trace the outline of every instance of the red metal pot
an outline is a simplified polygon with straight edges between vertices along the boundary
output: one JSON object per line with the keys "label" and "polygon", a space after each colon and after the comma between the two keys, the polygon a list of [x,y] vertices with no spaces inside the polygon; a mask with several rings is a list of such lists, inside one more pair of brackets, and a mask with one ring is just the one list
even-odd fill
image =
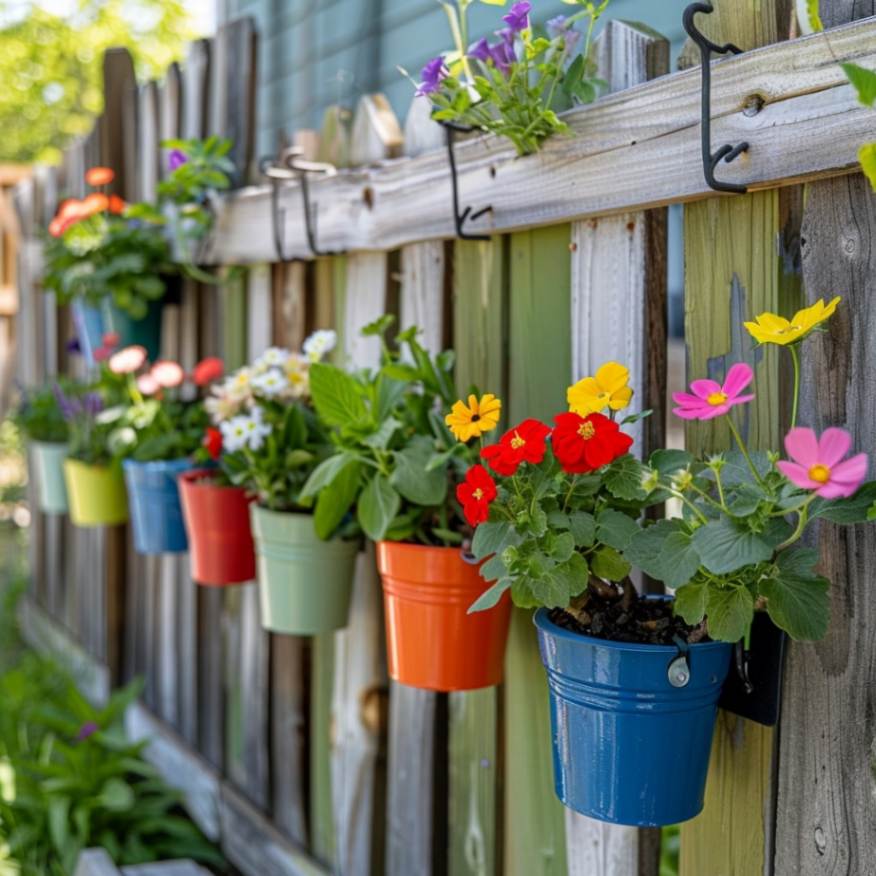
{"label": "red metal pot", "polygon": [[180,495],[190,548],[192,578],[200,584],[211,586],[221,586],[252,581],[256,578],[255,554],[250,524],[249,507],[252,501],[243,488],[217,485],[213,480],[215,473],[208,469],[200,469],[182,474],[179,478]]}

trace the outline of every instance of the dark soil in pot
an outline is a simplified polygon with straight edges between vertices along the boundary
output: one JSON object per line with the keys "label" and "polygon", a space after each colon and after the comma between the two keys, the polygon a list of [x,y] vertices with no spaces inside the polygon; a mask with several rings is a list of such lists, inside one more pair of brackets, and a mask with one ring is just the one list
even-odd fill
{"label": "dark soil in pot", "polygon": [[709,640],[702,625],[691,627],[673,613],[673,600],[639,596],[629,579],[620,585],[612,585],[593,578],[584,593],[574,599],[567,609],[553,609],[549,616],[551,621],[560,627],[579,634],[612,641],[656,645],[672,645],[676,636],[691,644]]}

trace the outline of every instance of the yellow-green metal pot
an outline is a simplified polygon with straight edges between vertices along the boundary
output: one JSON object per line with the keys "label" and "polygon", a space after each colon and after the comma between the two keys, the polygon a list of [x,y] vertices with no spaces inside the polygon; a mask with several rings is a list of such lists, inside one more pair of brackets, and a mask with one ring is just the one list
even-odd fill
{"label": "yellow-green metal pot", "polygon": [[74,459],[67,459],[64,464],[64,469],[70,509],[70,517],[74,525],[81,527],[92,527],[125,523],[128,518],[127,494],[121,466],[116,465],[104,466],[90,465]]}

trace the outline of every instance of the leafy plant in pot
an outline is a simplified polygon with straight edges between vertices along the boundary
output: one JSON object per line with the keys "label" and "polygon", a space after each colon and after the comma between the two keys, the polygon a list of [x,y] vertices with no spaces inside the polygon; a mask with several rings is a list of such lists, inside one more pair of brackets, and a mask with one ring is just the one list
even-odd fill
{"label": "leafy plant in pot", "polygon": [[[307,338],[301,353],[273,347],[214,387],[205,404],[217,430],[208,433],[207,442],[220,467],[212,481],[213,485],[238,487],[234,502],[246,503],[246,493],[253,497],[250,513],[257,558],[263,626],[274,632],[309,636],[347,625],[353,570],[359,544],[337,521],[329,528],[314,529],[313,503],[302,491],[310,474],[330,454],[330,444],[310,402],[310,371],[335,345],[335,332],[322,330]],[[187,509],[193,509],[186,494]]]}
{"label": "leafy plant in pot", "polygon": [[62,410],[56,390],[56,385],[66,392],[74,392],[73,384],[67,380],[31,389],[22,389],[11,417],[29,443],[32,478],[35,482],[38,504],[41,511],[51,514],[64,514],[69,509],[63,470],[63,464],[68,451],[69,427]]}
{"label": "leafy plant in pot", "polygon": [[189,379],[196,391],[222,376],[222,361],[212,358],[200,362],[189,376],[178,362],[167,360],[148,363],[145,347],[133,346],[121,349],[108,359],[108,369],[125,381],[127,396],[123,409],[109,438],[112,449],[121,458],[128,492],[135,549],[142,554],[178,553],[188,551],[188,545],[177,483],[179,476],[193,469],[201,452],[202,437],[207,423],[207,414],[196,392],[190,392]]}
{"label": "leafy plant in pot", "polygon": [[[384,337],[393,320],[386,316],[365,329],[364,334],[381,338],[383,354],[380,368],[350,373],[326,363],[311,369],[311,390],[318,415],[329,428],[335,452],[312,473],[303,493],[316,498],[315,523],[322,535],[346,519],[377,544],[377,561],[384,588],[389,672],[392,679],[411,686],[442,691],[474,689],[500,683],[511,607],[506,599],[489,612],[476,617],[465,612],[481,587],[477,564],[471,562],[462,549],[469,530],[450,487],[461,475],[471,455],[470,448],[455,441],[439,412],[453,400],[453,352],[430,356],[417,341],[415,327],[400,333],[397,340],[406,353],[391,348]],[[474,402],[481,414],[472,436],[494,429],[499,417],[501,403],[490,395]]]}
{"label": "leafy plant in pot", "polygon": [[55,293],[60,304],[72,303],[81,350],[90,364],[105,332],[117,333],[124,344],[139,344],[147,348],[151,356],[157,356],[160,344],[161,302],[166,290],[166,277],[173,273],[169,249],[160,225],[146,220],[138,207],[126,204],[119,196],[104,192],[114,179],[113,170],[95,166],[86,173],[86,182],[96,190],[81,200],[68,198],[60,206],[49,227],[49,237],[45,250],[46,268],[43,280],[44,288]]}

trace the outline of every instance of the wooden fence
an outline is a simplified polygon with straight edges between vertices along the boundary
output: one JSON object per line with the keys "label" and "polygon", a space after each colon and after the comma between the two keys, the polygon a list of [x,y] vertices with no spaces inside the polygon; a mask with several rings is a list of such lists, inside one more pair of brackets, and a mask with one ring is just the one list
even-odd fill
{"label": "wooden fence", "polygon": [[[459,388],[475,383],[503,397],[508,420],[551,416],[565,406],[565,386],[611,357],[630,364],[638,390],[636,404],[656,411],[637,437],[642,451],[662,445],[666,429],[666,204],[685,200],[687,356],[691,375],[721,375],[728,361],[744,358],[758,368],[756,443],[775,443],[783,425],[777,393],[785,376],[772,355],[755,354],[739,333],[741,320],[765,309],[789,311],[806,298],[843,294],[843,311],[816,347],[821,384],[832,391],[809,400],[812,419],[851,427],[861,448],[876,453],[876,201],[856,168],[856,147],[873,134],[874,115],[858,105],[836,61],[876,66],[874,0],[838,0],[822,13],[830,33],[794,40],[790,0],[722,0],[703,28],[718,42],[735,41],[746,54],[716,64],[713,79],[714,143],[750,141],[749,153],[719,173],[749,185],[751,194],[723,198],[705,187],[699,151],[699,70],[669,74],[668,43],[643,25],[611,22],[599,40],[599,63],[613,94],[569,116],[575,136],[553,140],[539,155],[517,160],[503,143],[479,136],[458,146],[462,202],[493,209],[478,225],[493,237],[483,242],[453,241],[449,175],[442,134],[417,102],[402,128],[380,96],[363,96],[353,113],[331,107],[322,132],[297,132],[307,154],[349,168],[311,186],[318,245],[347,254],[313,259],[305,236],[301,187],[289,183],[280,194],[286,261],[276,262],[268,187],[245,187],[225,200],[207,261],[248,267],[221,287],[185,283],[180,301],[165,308],[163,352],[190,366],[202,355],[221,355],[232,369],[273,343],[296,347],[314,327],[336,327],[344,362],[375,363],[378,347],[357,330],[387,310],[423,327],[429,348],[455,347]],[[147,680],[143,703],[130,713],[131,732],[152,738],[150,754],[172,781],[184,785],[191,813],[242,873],[257,876],[330,873],[405,876],[656,876],[660,832],[608,826],[565,811],[553,794],[546,684],[528,612],[515,611],[502,687],[441,696],[387,682],[381,594],[370,549],[359,559],[349,628],[310,639],[267,634],[259,625],[257,591],[251,584],[223,591],[195,586],[185,556],[141,557],[133,553],[126,529],[76,530],[63,520],[35,514],[32,529],[33,590],[23,615],[31,638],[63,652],[98,698],[114,683],[141,675]],[[824,643],[791,647],[781,725],[769,730],[723,713],[718,722],[705,813],[682,829],[681,876],[812,876],[871,873],[876,839],[876,797],[870,765],[876,731],[876,602],[867,572],[876,559],[876,535],[820,533],[834,582],[832,627]],[[216,133],[232,137],[239,183],[254,180],[252,144],[256,38],[250,21],[225,25],[214,40],[197,42],[161,83],[136,84],[128,54],[112,51],[106,58],[106,110],[90,136],[67,151],[63,168],[41,169],[16,192],[22,231],[19,375],[25,382],[77,367],[65,351],[70,316],[39,291],[40,236],[61,194],[81,194],[83,171],[97,162],[116,169],[118,193],[131,200],[151,196],[164,168],[159,140]],[[709,431],[690,429],[688,446],[703,448]]]}

